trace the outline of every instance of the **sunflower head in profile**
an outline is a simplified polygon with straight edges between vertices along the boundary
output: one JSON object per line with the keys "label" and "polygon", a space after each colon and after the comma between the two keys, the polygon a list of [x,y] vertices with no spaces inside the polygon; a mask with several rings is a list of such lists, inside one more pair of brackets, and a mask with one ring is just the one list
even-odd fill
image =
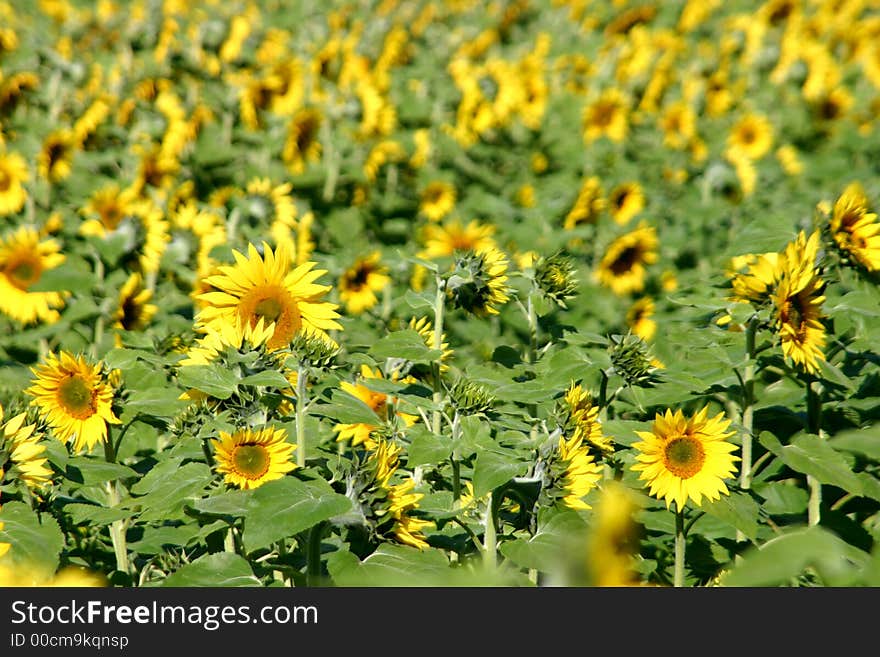
{"label": "sunflower head in profile", "polygon": [[455,306],[480,317],[499,314],[499,307],[506,303],[510,297],[507,282],[508,263],[507,256],[497,248],[489,248],[458,255],[453,269],[446,279],[447,294]]}
{"label": "sunflower head in profile", "polygon": [[778,334],[783,353],[802,369],[814,373],[818,371],[819,361],[824,359],[823,347],[826,341],[822,307],[825,297],[823,293],[825,283],[815,270],[799,268],[796,264],[786,266],[771,298],[773,303]]}
{"label": "sunflower head in profile", "polygon": [[51,480],[53,472],[47,465],[48,460],[43,432],[37,429],[37,424],[28,420],[28,412],[20,412],[11,417],[3,424],[4,414],[2,407],[0,407],[0,422],[2,426],[0,433],[0,484],[19,481],[31,489],[39,489]]}
{"label": "sunflower head in profile", "polygon": [[564,437],[569,440],[574,439],[582,439],[585,445],[590,445],[605,456],[615,451],[611,438],[604,434],[599,418],[599,406],[595,404],[591,393],[580,385],[572,382],[561,400],[557,402],[555,411],[556,419]]}
{"label": "sunflower head in profile", "polygon": [[836,246],[846,262],[863,268],[870,273],[880,271],[880,222],[878,222],[876,213],[868,211],[868,199],[859,183],[850,183],[834,204],[832,215],[829,222],[829,230]]}
{"label": "sunflower head in profile", "polygon": [[608,247],[595,272],[595,278],[603,285],[610,288],[617,296],[642,291],[645,285],[646,265],[656,262],[659,242],[654,227],[642,222],[636,229],[617,238]]}
{"label": "sunflower head in profile", "polygon": [[565,230],[571,230],[582,224],[594,224],[607,206],[607,202],[605,198],[600,179],[594,175],[583,181],[579,190],[578,195],[573,205],[566,215],[563,223]]}
{"label": "sunflower head in profile", "polygon": [[[22,156],[16,153],[8,153],[3,150],[0,154],[0,216],[17,213],[24,205],[27,198],[27,192],[23,184],[30,178],[26,162]],[[2,138],[0,138],[0,144],[2,144]]]}
{"label": "sunflower head in profile", "polygon": [[218,439],[211,440],[213,446],[217,472],[224,475],[224,481],[241,489],[254,489],[269,481],[281,478],[297,467],[291,458],[297,446],[287,441],[287,431],[269,426],[259,429],[242,429],[230,434],[220,430]]}
{"label": "sunflower head in profile", "polygon": [[567,308],[567,302],[578,294],[578,282],[576,278],[576,267],[573,259],[559,252],[547,256],[540,256],[535,260],[533,265],[535,286],[545,298],[552,301],[562,308]]}
{"label": "sunflower head in profile", "polygon": [[24,324],[39,322],[51,323],[57,321],[60,316],[58,309],[64,305],[64,293],[55,291],[30,291],[38,283],[44,273],[56,268],[64,261],[65,257],[60,251],[60,245],[53,239],[41,240],[37,231],[32,228],[24,226],[0,239],[0,312]]}
{"label": "sunflower head in profile", "polygon": [[727,430],[730,423],[721,412],[712,418],[708,417],[709,406],[705,407],[689,418],[680,410],[656,414],[651,431],[637,431],[640,441],[632,445],[638,451],[632,470],[639,472],[639,479],[645,482],[652,496],[665,500],[667,509],[674,500],[680,513],[689,498],[699,507],[703,499],[716,500],[729,492],[724,480],[732,476],[739,457],[733,454],[738,446],[726,440],[735,433]]}
{"label": "sunflower head in profile", "polygon": [[582,432],[568,437],[561,435],[547,458],[542,493],[550,499],[557,500],[570,509],[586,510],[592,508],[583,498],[598,486],[603,476],[603,465],[596,461]]}
{"label": "sunflower head in profile", "polygon": [[780,275],[780,255],[774,251],[761,254],[747,254],[732,258],[728,270],[732,293],[731,300],[743,302],[749,302],[759,306],[768,301],[774,289]]}
{"label": "sunflower head in profile", "polygon": [[314,282],[327,271],[314,268],[316,263],[310,262],[292,268],[290,254],[282,244],[274,251],[263,241],[261,254],[253,244],[248,244],[248,256],[234,250],[235,265],[218,267],[220,273],[203,279],[213,290],[200,294],[198,298],[206,304],[197,315],[197,322],[201,327],[224,323],[255,326],[261,319],[268,325],[273,325],[273,334],[267,345],[272,350],[288,345],[298,332],[316,333],[330,340],[325,331],[344,328],[335,320],[339,317],[336,304],[321,300],[331,287]]}
{"label": "sunflower head in profile", "polygon": [[431,181],[421,192],[420,197],[419,210],[432,221],[439,221],[451,212],[455,205],[457,196],[455,187],[450,183],[443,181]]}
{"label": "sunflower head in profile", "polygon": [[113,316],[113,327],[124,331],[139,330],[145,328],[150,322],[158,309],[156,305],[149,303],[153,295],[153,291],[144,287],[141,275],[135,272],[130,274],[119,293],[118,304]]}
{"label": "sunflower head in profile", "polygon": [[31,370],[36,377],[26,392],[33,397],[32,403],[37,406],[55,436],[64,443],[72,442],[75,450],[91,450],[96,444],[107,440],[108,424],[116,424],[120,422],[113,412],[112,406],[114,391],[102,361],[94,363],[84,356],[77,356],[63,351],[58,355],[49,352],[44,363]]}
{"label": "sunflower head in profile", "polygon": [[377,293],[381,291],[390,284],[391,280],[387,273],[387,268],[380,263],[381,255],[379,251],[375,251],[367,255],[356,259],[352,265],[343,272],[339,280],[339,296],[349,314],[360,314],[376,305],[378,301]]}

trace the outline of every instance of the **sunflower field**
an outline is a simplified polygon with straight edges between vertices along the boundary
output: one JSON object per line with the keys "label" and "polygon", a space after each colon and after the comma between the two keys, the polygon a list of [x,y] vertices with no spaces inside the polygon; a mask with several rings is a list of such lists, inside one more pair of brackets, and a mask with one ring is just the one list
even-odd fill
{"label": "sunflower field", "polygon": [[0,585],[154,587],[605,586],[880,587],[880,30],[878,0],[488,0],[290,0],[0,0]]}

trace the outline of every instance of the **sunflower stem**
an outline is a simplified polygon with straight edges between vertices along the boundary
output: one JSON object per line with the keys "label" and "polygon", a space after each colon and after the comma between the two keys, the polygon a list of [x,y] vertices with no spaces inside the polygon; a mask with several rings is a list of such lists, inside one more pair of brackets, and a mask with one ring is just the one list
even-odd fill
{"label": "sunflower stem", "polygon": [[[808,432],[821,437],[821,422],[822,404],[818,388],[819,383],[809,374],[805,380]],[[808,511],[808,526],[818,525],[820,521],[820,512],[822,495],[821,482],[811,475],[807,475],[807,482],[809,490]]]}
{"label": "sunflower stem", "polygon": [[308,368],[301,365],[298,369],[297,373],[296,392],[296,405],[295,418],[297,437],[297,465],[305,468],[306,460],[305,413],[306,405],[307,401],[306,396],[306,388],[308,373]]}
{"label": "sunflower stem", "polygon": [[321,547],[325,523],[321,522],[314,526],[309,531],[307,545],[307,582],[308,586],[315,586],[319,585],[321,576]]}
{"label": "sunflower stem", "polygon": [[675,517],[676,521],[675,542],[674,582],[674,587],[684,587],[685,560],[686,542],[686,532],[684,524],[684,516],[683,509],[678,509],[678,504],[676,501],[676,508]]}
{"label": "sunflower stem", "polygon": [[533,364],[537,363],[538,341],[538,319],[533,296],[533,292],[529,292],[527,302],[527,317],[529,328],[530,337],[528,357],[528,363]]}
{"label": "sunflower stem", "polygon": [[493,492],[489,492],[487,499],[487,506],[484,535],[484,552],[483,550],[484,563],[487,567],[495,569],[497,562],[497,541],[496,518],[498,510],[498,506]]}
{"label": "sunflower stem", "polygon": [[452,436],[453,450],[450,459],[452,470],[452,482],[453,502],[459,501],[461,495],[460,464],[458,449],[458,445],[461,438],[461,431],[460,414],[456,411],[453,418],[452,425]]}
{"label": "sunflower stem", "polygon": [[[129,565],[125,532],[125,525],[123,519],[112,522],[109,528],[110,535],[114,550],[117,570],[125,573],[129,573]],[[120,503],[121,499],[118,487],[118,481],[113,480],[106,483],[109,507],[114,508]],[[108,435],[104,444],[105,452],[105,460],[109,463],[115,463],[116,453],[113,445],[112,436],[108,427]]]}
{"label": "sunflower stem", "polygon": [[601,369],[600,372],[601,378],[598,398],[599,414],[599,420],[604,421],[607,417],[608,414],[607,409],[608,402],[607,393],[609,378],[608,374],[605,369]]}
{"label": "sunflower stem", "polygon": [[[445,280],[438,274],[436,278],[436,293],[434,305],[434,321],[433,348],[438,351],[442,350],[442,340],[444,316],[445,292]],[[443,398],[440,374],[440,364],[439,359],[432,362],[433,396],[433,401],[437,408],[433,411],[432,422],[432,430],[435,435],[440,436],[441,420],[441,412],[439,408]]]}

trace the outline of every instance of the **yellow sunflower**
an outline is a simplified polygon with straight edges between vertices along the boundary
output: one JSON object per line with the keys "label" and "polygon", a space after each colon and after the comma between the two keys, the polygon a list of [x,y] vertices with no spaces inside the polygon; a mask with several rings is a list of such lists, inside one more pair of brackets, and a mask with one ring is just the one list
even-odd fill
{"label": "yellow sunflower", "polygon": [[626,323],[631,328],[633,333],[646,341],[650,341],[653,337],[656,331],[657,325],[656,321],[652,318],[655,308],[654,300],[650,297],[642,297],[634,302],[628,310],[626,314]]}
{"label": "yellow sunflower", "polygon": [[120,424],[111,407],[114,393],[104,374],[104,363],[92,363],[84,356],[78,356],[62,351],[59,356],[49,353],[44,364],[31,369],[36,377],[26,392],[35,398],[32,403],[39,408],[57,438],[66,443],[73,440],[74,450],[91,449],[94,445],[107,439],[107,423]]}
{"label": "yellow sunflower", "polygon": [[750,254],[734,257],[731,261],[728,270],[728,276],[730,276],[733,295],[730,300],[760,304],[769,299],[772,293],[780,274],[780,258],[778,253],[774,252],[759,254]]}
{"label": "yellow sunflower", "polygon": [[381,255],[379,251],[375,251],[370,254],[356,259],[354,263],[342,273],[338,283],[340,300],[345,304],[346,311],[351,314],[359,314],[375,306],[378,301],[376,293],[381,291],[390,284],[391,279],[387,274],[387,267],[380,264]]}
{"label": "yellow sunflower", "polygon": [[22,184],[30,178],[26,162],[22,156],[16,153],[0,152],[0,216],[17,213],[24,205],[27,198],[27,192]]}
{"label": "yellow sunflower", "polygon": [[612,189],[608,197],[608,205],[613,219],[619,225],[625,225],[644,209],[645,205],[645,196],[641,186],[636,182],[627,182],[619,185]]}
{"label": "yellow sunflower", "polygon": [[344,328],[335,320],[340,316],[336,311],[337,305],[320,299],[330,290],[330,286],[316,284],[315,280],[327,272],[313,267],[317,264],[311,261],[291,269],[290,254],[282,244],[274,253],[268,243],[262,242],[262,255],[253,244],[248,244],[248,257],[234,250],[235,266],[219,266],[220,273],[203,279],[216,290],[200,294],[198,298],[207,304],[197,315],[197,323],[202,326],[217,324],[248,324],[253,327],[261,319],[274,325],[273,335],[267,346],[273,350],[288,344],[299,331],[316,334],[330,340],[325,331]]}
{"label": "yellow sunflower", "polygon": [[[435,334],[433,326],[430,320],[426,317],[416,318],[412,316],[407,326],[410,330],[415,330],[423,339],[428,348],[433,349],[435,342]],[[449,346],[444,332],[440,339],[440,349],[442,353],[439,359],[440,363],[440,371],[448,371],[448,366],[443,362],[450,358],[454,352]]]}
{"label": "yellow sunflower", "polygon": [[659,123],[664,135],[663,142],[665,146],[678,150],[683,150],[688,147],[696,136],[696,114],[687,102],[678,101],[666,107],[659,119]]}
{"label": "yellow sunflower", "polygon": [[614,142],[622,142],[628,134],[628,104],[624,95],[619,89],[611,88],[603,92],[598,99],[586,106],[583,116],[583,139],[588,143],[604,136]]}
{"label": "yellow sunflower", "polygon": [[425,247],[419,255],[424,258],[433,259],[452,255],[458,251],[477,251],[496,246],[493,237],[496,227],[473,220],[466,225],[458,220],[453,220],[440,225],[428,225],[424,228],[422,236]]}
{"label": "yellow sunflower", "polygon": [[830,221],[830,231],[839,250],[845,255],[870,272],[880,271],[880,224],[877,220],[877,213],[868,212],[868,199],[859,183],[850,183],[835,203]]}
{"label": "yellow sunflower", "polygon": [[141,275],[135,272],[129,275],[119,294],[117,308],[113,315],[113,327],[126,331],[143,329],[149,324],[158,309],[156,305],[149,303],[153,295],[152,290],[144,288]]}
{"label": "yellow sunflower", "polygon": [[265,427],[261,429],[242,429],[230,434],[220,430],[219,438],[211,441],[213,446],[217,472],[223,474],[225,482],[246,490],[257,488],[267,482],[281,478],[297,467],[291,458],[297,445],[288,442],[286,430],[282,428]]}
{"label": "yellow sunflower", "polygon": [[79,145],[75,135],[71,130],[61,129],[52,132],[47,136],[37,157],[37,170],[39,175],[51,183],[62,181],[69,176],[72,170],[72,162],[75,151]]}
{"label": "yellow sunflower", "polygon": [[412,517],[409,512],[414,509],[418,508],[418,503],[425,494],[411,492],[416,484],[411,478],[401,483],[387,488],[387,500],[388,506],[387,511],[394,519],[393,535],[399,543],[415,547],[421,550],[430,547],[422,533],[424,529],[436,525],[433,521],[424,520]]}
{"label": "yellow sunflower", "polygon": [[261,230],[267,225],[273,225],[277,224],[289,227],[295,226],[295,220],[297,211],[293,198],[290,194],[292,187],[290,183],[283,183],[275,186],[269,178],[254,178],[246,185],[243,201],[243,208],[248,219],[255,228]]}
{"label": "yellow sunflower", "polygon": [[[49,481],[52,476],[52,470],[47,466],[46,445],[42,442],[43,434],[35,432],[36,424],[25,424],[27,414],[22,412],[9,419],[3,426],[0,436],[0,453],[5,452],[8,460],[4,466],[0,460],[0,481],[2,481],[5,469],[8,476],[12,479],[20,481],[30,488],[34,489],[39,488]],[[0,407],[0,421],[3,421],[3,409]]]}
{"label": "yellow sunflower", "polygon": [[80,230],[81,234],[93,234],[102,236],[107,232],[116,230],[123,219],[132,213],[137,201],[137,191],[131,188],[120,189],[117,184],[111,184],[94,192],[87,203],[80,211],[86,220]]}
{"label": "yellow sunflower", "polygon": [[595,223],[602,211],[606,208],[607,202],[603,195],[603,191],[599,177],[591,176],[583,181],[577,197],[572,207],[566,215],[564,222],[564,229],[570,230],[583,223]]}
{"label": "yellow sunflower", "polygon": [[674,500],[678,511],[682,511],[689,497],[699,508],[703,499],[716,500],[729,492],[724,480],[734,474],[736,461],[741,459],[733,454],[738,446],[726,440],[735,433],[727,430],[730,423],[721,412],[713,418],[708,418],[708,405],[691,417],[686,417],[681,410],[668,409],[662,414],[657,412],[650,432],[636,431],[641,441],[632,444],[638,452],[632,470],[639,472],[639,479],[645,481],[651,495],[665,500],[667,509]]}
{"label": "yellow sunflower", "polygon": [[499,307],[508,301],[510,289],[507,285],[508,260],[506,255],[497,248],[491,247],[466,254],[459,258],[446,284],[447,294],[452,299],[454,306],[481,317],[499,314]]}
{"label": "yellow sunflower", "polygon": [[641,291],[645,286],[646,266],[657,261],[658,238],[654,227],[641,221],[638,228],[615,239],[608,247],[595,272],[595,278],[603,285],[610,288],[615,294],[620,295]]}
{"label": "yellow sunflower", "polygon": [[599,407],[593,403],[592,395],[579,384],[572,383],[566,391],[562,401],[560,422],[563,434],[570,441],[577,439],[583,441],[585,445],[591,445],[606,455],[614,450],[611,438],[604,435],[599,418]]}
{"label": "yellow sunflower", "polygon": [[561,437],[557,449],[557,457],[564,470],[559,484],[564,492],[562,499],[565,505],[573,509],[588,509],[592,508],[583,499],[589,492],[596,488],[603,475],[603,468],[601,464],[595,461],[593,456],[590,452],[589,447],[579,435],[568,439]]}
{"label": "yellow sunflower", "polygon": [[450,213],[454,207],[456,202],[456,189],[452,184],[442,181],[432,181],[421,191],[419,210],[432,221],[438,221]]}
{"label": "yellow sunflower", "polygon": [[[388,419],[388,406],[394,404],[395,399],[383,393],[375,391],[356,381],[354,385],[346,381],[340,384],[341,389],[355,397],[365,404],[384,422]],[[373,438],[372,433],[380,426],[363,423],[341,423],[333,426],[333,431],[337,433],[337,442],[350,439],[352,446],[363,445],[366,450],[375,450],[379,443]],[[360,370],[360,381],[371,379],[385,379],[380,369],[363,364]],[[395,414],[408,426],[413,425],[417,419],[416,415],[398,412]],[[397,380],[395,375],[391,380]]]}
{"label": "yellow sunflower", "polygon": [[309,163],[313,163],[320,160],[322,149],[318,136],[323,117],[320,111],[315,108],[304,108],[297,111],[290,121],[282,153],[282,158],[291,173],[298,174],[304,171]]}
{"label": "yellow sunflower", "polygon": [[43,273],[58,267],[66,258],[60,252],[60,245],[53,239],[41,240],[38,232],[34,228],[22,227],[13,233],[5,236],[0,242],[0,311],[12,318],[24,324],[40,321],[50,323],[57,321],[60,316],[58,309],[64,305],[64,294],[60,292],[51,292],[29,291],[31,287],[38,283]]}
{"label": "yellow sunflower", "polygon": [[114,191],[111,187],[102,191],[107,194],[98,199],[97,194],[83,210],[98,213],[98,217],[85,220],[78,231],[82,235],[99,237],[105,239],[113,235],[124,235],[127,251],[125,265],[146,275],[158,272],[162,258],[170,240],[169,223],[160,208],[150,200],[140,200],[132,202],[126,192],[120,193],[114,200],[110,198]]}
{"label": "yellow sunflower", "polygon": [[[732,128],[727,140],[728,153],[740,154],[751,160],[757,160],[764,156],[770,149],[773,143],[773,126],[765,116],[753,113],[749,113],[742,117]],[[735,156],[730,158],[735,161]]]}

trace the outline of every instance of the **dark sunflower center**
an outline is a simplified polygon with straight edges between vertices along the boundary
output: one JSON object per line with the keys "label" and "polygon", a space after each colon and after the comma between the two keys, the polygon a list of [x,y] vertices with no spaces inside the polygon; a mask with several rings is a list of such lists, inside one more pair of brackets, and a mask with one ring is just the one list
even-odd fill
{"label": "dark sunflower center", "polygon": [[12,179],[7,172],[0,168],[0,193],[8,191],[12,184]]}
{"label": "dark sunflower center", "polygon": [[268,322],[275,322],[280,318],[284,310],[282,303],[276,297],[268,297],[258,302],[254,309],[254,314],[258,317],[262,317]]}
{"label": "dark sunflower center", "polygon": [[58,390],[58,400],[60,404],[67,413],[79,419],[85,419],[94,414],[96,410],[95,402],[96,392],[80,375],[72,375],[60,384]]}
{"label": "dark sunflower center", "polygon": [[664,464],[671,473],[683,479],[687,479],[699,473],[705,461],[705,452],[701,443],[695,438],[687,436],[674,439],[667,444],[664,451]]}
{"label": "dark sunflower center", "polygon": [[610,103],[600,103],[596,108],[593,115],[593,122],[596,126],[604,128],[610,125],[615,114],[615,106]]}
{"label": "dark sunflower center", "polygon": [[264,446],[257,444],[244,444],[236,447],[232,454],[232,459],[233,465],[237,473],[248,479],[254,480],[259,479],[268,472],[271,461],[269,452]]}
{"label": "dark sunflower center", "polygon": [[842,111],[841,105],[833,98],[826,98],[819,104],[819,114],[822,119],[827,120],[832,120],[836,119],[841,115]]}
{"label": "dark sunflower center", "polygon": [[300,153],[303,153],[307,151],[313,142],[316,130],[316,122],[311,118],[307,118],[298,126],[296,141],[297,148]]}
{"label": "dark sunflower center", "polygon": [[624,249],[611,264],[610,269],[616,275],[622,275],[630,271],[639,260],[641,251],[637,246],[631,246]]}
{"label": "dark sunflower center", "polygon": [[122,301],[120,309],[121,316],[120,323],[125,330],[131,330],[135,329],[141,324],[142,316],[143,306],[137,302],[134,296],[128,296]]}
{"label": "dark sunflower center", "polygon": [[613,198],[612,201],[616,209],[621,210],[625,205],[629,198],[630,194],[629,190],[622,190],[617,192]]}
{"label": "dark sunflower center", "polygon": [[40,279],[42,269],[39,262],[29,259],[25,259],[14,263],[5,269],[5,273],[12,284],[19,289],[26,290]]}
{"label": "dark sunflower center", "polygon": [[107,229],[111,230],[115,230],[118,226],[123,216],[122,208],[115,202],[111,202],[104,206],[101,211],[101,216],[102,222]]}
{"label": "dark sunflower center", "polygon": [[349,289],[359,290],[366,286],[369,276],[372,270],[369,266],[361,265],[348,273],[346,277],[346,284]]}
{"label": "dark sunflower center", "polygon": [[804,311],[803,302],[798,294],[787,300],[783,307],[781,318],[783,322],[790,325],[799,333],[804,322]]}
{"label": "dark sunflower center", "polygon": [[757,135],[753,128],[750,126],[746,126],[741,132],[741,139],[744,144],[749,145],[753,144],[756,141]]}
{"label": "dark sunflower center", "polygon": [[55,165],[65,157],[66,147],[62,142],[54,142],[47,147],[46,155],[49,166],[50,169],[55,167]]}

